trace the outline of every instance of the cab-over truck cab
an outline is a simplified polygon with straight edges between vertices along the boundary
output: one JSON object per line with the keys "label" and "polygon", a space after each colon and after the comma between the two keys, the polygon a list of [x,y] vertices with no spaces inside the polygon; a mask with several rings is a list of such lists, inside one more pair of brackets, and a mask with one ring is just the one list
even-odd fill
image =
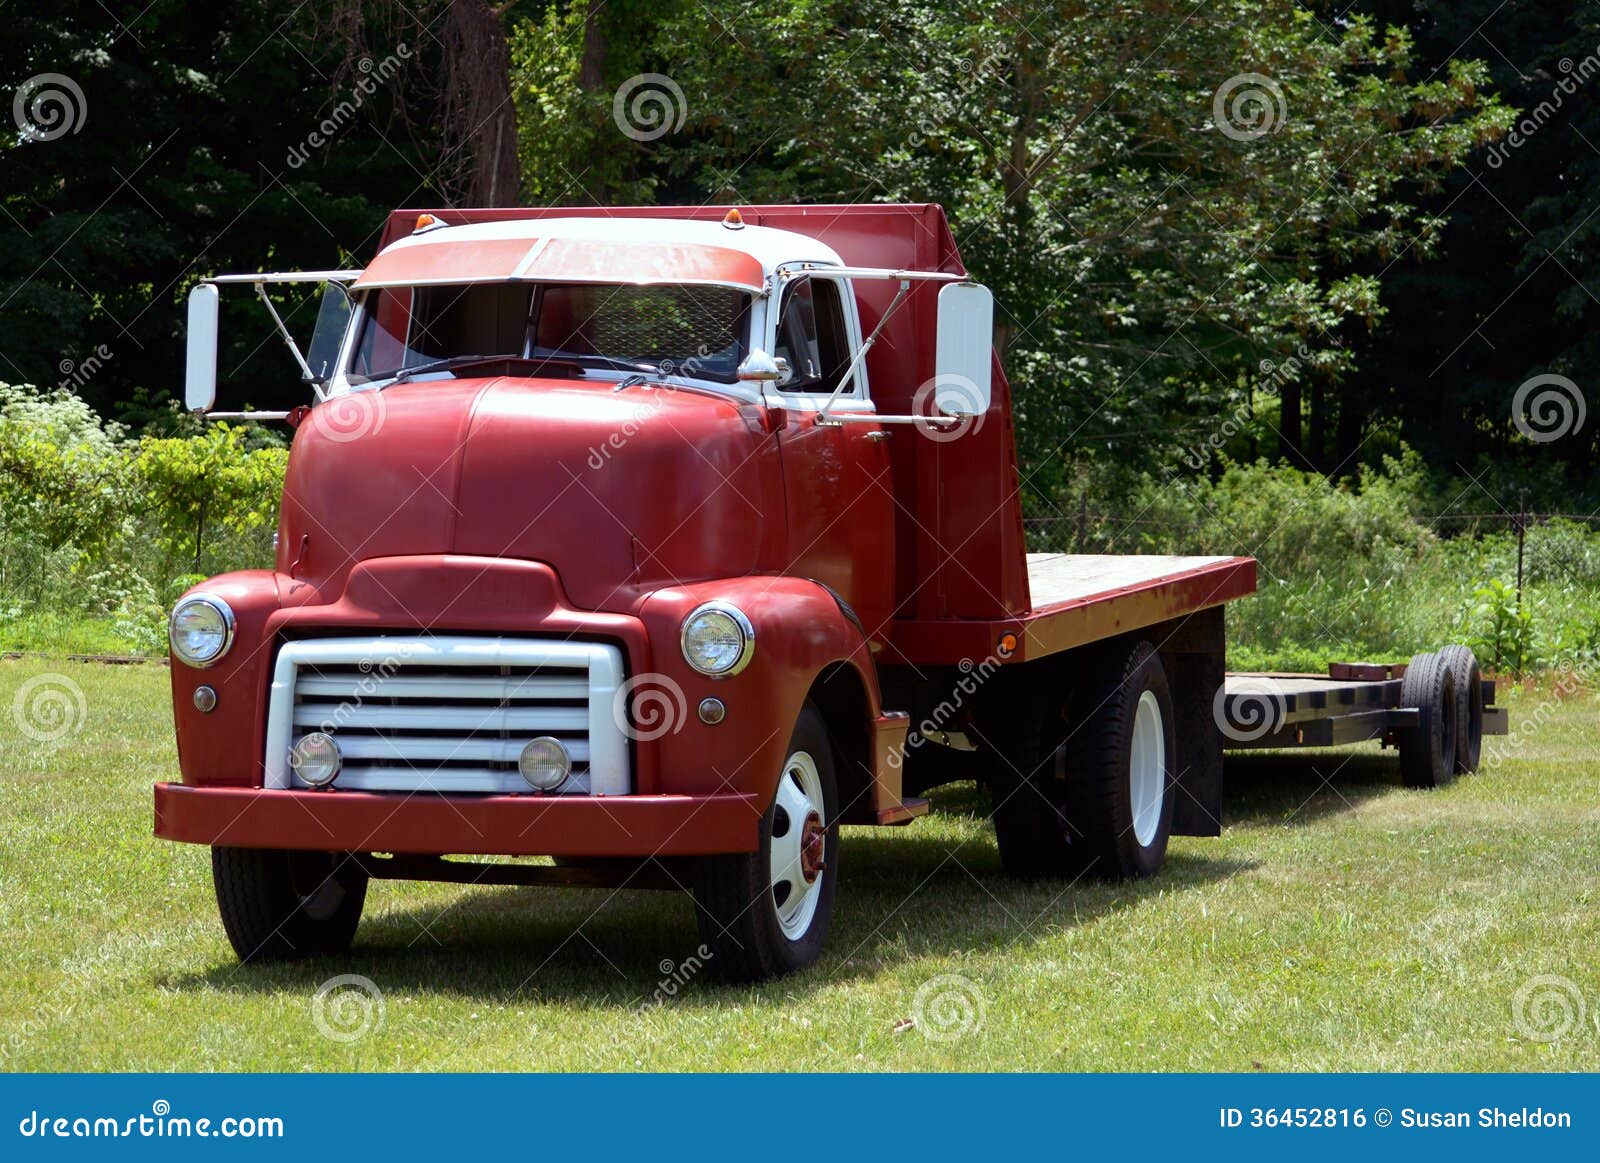
{"label": "cab-over truck cab", "polygon": [[[949,779],[980,778],[993,788],[1003,863],[1016,876],[1151,875],[1173,831],[1215,833],[1220,816],[1220,740],[1209,701],[1222,680],[1221,604],[1253,589],[1253,561],[1234,558],[1074,558],[1025,554],[1007,385],[992,351],[992,300],[966,273],[937,206],[395,212],[376,257],[363,270],[215,277],[190,296],[189,407],[213,407],[220,289],[287,280],[327,282],[317,333],[303,351],[279,321],[315,401],[280,417],[295,427],[273,568],[219,575],[187,594],[172,612],[172,677],[182,782],[156,785],[156,834],[211,846],[221,918],[241,958],[293,957],[343,949],[353,938],[370,876],[504,883],[650,883],[691,890],[714,963],[729,978],[756,979],[804,966],[819,956],[833,909],[842,825],[905,825],[928,809],[914,793]],[[464,865],[455,855],[558,858]]]}

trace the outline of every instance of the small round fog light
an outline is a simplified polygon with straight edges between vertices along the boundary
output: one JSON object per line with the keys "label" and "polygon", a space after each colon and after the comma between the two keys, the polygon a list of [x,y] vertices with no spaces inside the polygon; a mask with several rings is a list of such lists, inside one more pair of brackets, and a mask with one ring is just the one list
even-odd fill
{"label": "small round fog light", "polygon": [[721,700],[714,697],[707,697],[701,701],[698,707],[698,714],[701,721],[708,725],[716,725],[722,723],[726,715],[726,709],[724,704]]}
{"label": "small round fog light", "polygon": [[201,685],[194,690],[193,697],[193,704],[197,710],[203,713],[208,713],[216,707],[218,700],[216,691],[210,685]]}
{"label": "small round fog light", "polygon": [[571,758],[565,746],[554,737],[544,736],[532,740],[524,746],[519,755],[518,768],[523,779],[535,790],[548,792],[558,789],[567,779],[571,770]]}
{"label": "small round fog light", "polygon": [[290,750],[290,765],[299,779],[313,788],[321,788],[333,783],[342,768],[342,756],[336,741],[328,734],[319,731],[304,735]]}

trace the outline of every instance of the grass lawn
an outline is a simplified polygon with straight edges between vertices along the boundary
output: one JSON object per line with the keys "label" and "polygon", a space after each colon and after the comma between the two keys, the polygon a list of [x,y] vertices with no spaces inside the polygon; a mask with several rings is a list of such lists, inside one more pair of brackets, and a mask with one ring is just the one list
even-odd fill
{"label": "grass lawn", "polygon": [[[1493,769],[1434,794],[1401,789],[1392,756],[1373,749],[1229,759],[1229,823],[1221,840],[1175,839],[1164,875],[1149,884],[1021,887],[1003,881],[982,798],[969,786],[940,792],[933,816],[906,830],[847,830],[831,949],[814,971],[761,988],[729,988],[686,970],[698,943],[689,902],[675,895],[592,889],[468,888],[374,882],[352,954],[286,968],[236,965],[214,913],[207,851],[151,839],[150,783],[175,774],[165,669],[0,660],[0,924],[8,951],[0,981],[0,1064],[11,1070],[407,1070],[535,1069],[1088,1070],[1596,1070],[1600,1061],[1600,702],[1591,691],[1560,702],[1537,690],[1511,697],[1514,725],[1547,699],[1554,709],[1545,724],[1485,745]],[[52,744],[22,734],[11,710],[22,684],[43,674],[63,675],[78,728]],[[1565,978],[1526,1006],[1529,1021],[1562,1024],[1556,1000],[1586,1009],[1560,1039],[1539,1042],[1518,1031],[1514,998],[1541,974]],[[318,987],[341,973],[365,976],[381,991],[381,1011],[350,990],[316,1003]],[[662,982],[689,977],[674,996],[646,1006]]]}

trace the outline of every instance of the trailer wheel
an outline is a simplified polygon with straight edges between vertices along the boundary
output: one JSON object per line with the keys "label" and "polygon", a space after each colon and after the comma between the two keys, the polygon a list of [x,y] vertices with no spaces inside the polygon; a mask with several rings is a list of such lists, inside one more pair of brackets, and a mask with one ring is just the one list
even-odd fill
{"label": "trailer wheel", "polygon": [[1452,671],[1456,700],[1456,730],[1455,773],[1468,774],[1478,770],[1481,757],[1484,711],[1481,668],[1471,648],[1460,645],[1448,645],[1439,652],[1443,663]]}
{"label": "trailer wheel", "polygon": [[242,962],[295,960],[347,950],[352,941],[363,909],[368,882],[367,872],[353,855],[344,853],[212,847],[213,878],[220,914],[229,942]]}
{"label": "trailer wheel", "polygon": [[1412,658],[1403,678],[1400,701],[1401,707],[1418,709],[1417,727],[1403,729],[1397,733],[1402,777],[1406,786],[1416,788],[1435,788],[1449,784],[1456,772],[1457,728],[1457,700],[1453,670],[1439,653],[1424,653]]}
{"label": "trailer wheel", "polygon": [[1171,785],[1178,752],[1172,696],[1159,656],[1150,644],[1142,641],[1111,661],[1101,681],[1085,684],[1064,719],[1058,702],[1048,695],[1022,702],[1012,714],[1014,727],[995,778],[995,823],[1004,871],[1020,880],[1091,875],[1125,879],[1153,875],[1161,867],[1170,834],[1173,807]]}
{"label": "trailer wheel", "polygon": [[712,953],[712,966],[729,981],[759,981],[804,968],[818,959],[828,932],[837,882],[838,838],[836,781],[831,742],[822,715],[808,702],[796,723],[774,798],[762,820],[760,847],[755,853],[708,857],[700,862],[694,890],[701,937]]}

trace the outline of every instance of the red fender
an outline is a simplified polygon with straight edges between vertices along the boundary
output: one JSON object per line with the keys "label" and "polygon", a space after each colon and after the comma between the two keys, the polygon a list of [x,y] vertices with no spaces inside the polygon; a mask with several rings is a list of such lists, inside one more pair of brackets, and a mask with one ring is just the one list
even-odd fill
{"label": "red fender", "polygon": [[[813,683],[826,668],[841,662],[854,668],[866,692],[872,719],[882,716],[876,676],[864,633],[829,590],[810,580],[777,576],[748,576],[663,589],[647,597],[638,610],[661,670],[657,675],[633,676],[636,700],[643,696],[665,714],[679,716],[669,730],[663,720],[649,718],[650,706],[635,702],[642,746],[655,746],[661,787],[642,791],[705,793],[730,790],[756,794],[763,805],[773,798],[792,729]],[[697,673],[684,661],[679,643],[682,622],[695,607],[713,599],[732,603],[746,615],[755,630],[755,649],[749,664],[737,675],[715,679]],[[698,705],[706,698],[718,698],[727,709],[722,723],[712,726],[701,722]]]}

